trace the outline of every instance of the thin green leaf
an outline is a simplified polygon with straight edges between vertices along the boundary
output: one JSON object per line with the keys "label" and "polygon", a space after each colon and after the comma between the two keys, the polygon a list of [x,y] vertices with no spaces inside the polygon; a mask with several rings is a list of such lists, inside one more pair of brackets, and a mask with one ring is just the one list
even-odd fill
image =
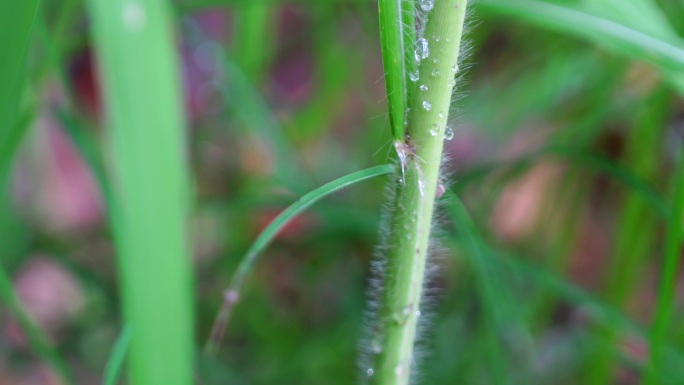
{"label": "thin green leaf", "polygon": [[342,189],[368,179],[393,172],[394,167],[390,165],[381,165],[352,173],[322,186],[304,195],[287,208],[269,223],[259,234],[242,259],[226,291],[224,300],[213,326],[212,331],[206,346],[206,352],[210,355],[215,354],[218,349],[228,322],[232,308],[239,298],[239,294],[244,281],[253,268],[258,257],[286,225],[314,203],[327,196]]}
{"label": "thin green leaf", "polygon": [[132,336],[132,331],[130,326],[126,325],[119,335],[114,345],[106,364],[103,377],[102,385],[114,385],[118,382],[123,366],[130,344]]}
{"label": "thin green leaf", "polygon": [[66,384],[75,384],[73,376],[71,372],[61,356],[50,343],[48,338],[40,327],[38,327],[24,310],[20,301],[18,298],[11,280],[4,268],[0,266],[0,298],[8,307],[11,313],[16,319],[27,338],[30,346],[41,359],[45,361]]}
{"label": "thin green leaf", "polygon": [[160,384],[169,385],[186,385],[193,382],[193,345],[192,266],[190,261],[186,219],[189,211],[190,192],[185,121],[178,62],[168,2],[157,0],[90,0],[89,4],[101,82],[103,86],[108,132],[111,137],[113,166],[112,185],[116,194],[115,205],[111,211],[118,256],[125,321],[133,328],[129,360],[130,382],[134,385]]}
{"label": "thin green leaf", "polygon": [[413,6],[410,1],[398,0],[379,0],[380,33],[384,72],[389,111],[389,115],[393,138],[403,142],[405,131],[404,123],[408,97],[408,75],[411,69],[407,68],[407,62],[411,60],[406,54],[415,37],[415,21],[411,22],[409,20],[413,14]]}
{"label": "thin green leaf", "polygon": [[676,38],[665,40],[653,36],[615,21],[600,17],[583,10],[537,0],[480,0],[477,5],[484,10],[510,16],[537,26],[587,39],[623,55],[636,60],[643,60],[675,76],[675,80],[680,77],[684,66],[684,51],[681,40]]}

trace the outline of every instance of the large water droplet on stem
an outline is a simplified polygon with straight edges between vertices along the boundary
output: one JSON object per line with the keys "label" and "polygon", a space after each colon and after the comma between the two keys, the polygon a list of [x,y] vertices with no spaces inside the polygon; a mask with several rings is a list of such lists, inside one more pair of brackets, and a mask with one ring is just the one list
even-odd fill
{"label": "large water droplet on stem", "polygon": [[429,55],[429,46],[428,42],[425,38],[421,38],[416,41],[416,46],[415,53],[414,51],[416,61],[419,63],[424,59],[426,59]]}
{"label": "large water droplet on stem", "polygon": [[434,0],[420,0],[419,3],[422,10],[427,12],[433,9],[434,5]]}
{"label": "large water droplet on stem", "polygon": [[416,71],[410,72],[409,75],[409,79],[413,82],[417,82],[419,79],[419,72],[417,69]]}

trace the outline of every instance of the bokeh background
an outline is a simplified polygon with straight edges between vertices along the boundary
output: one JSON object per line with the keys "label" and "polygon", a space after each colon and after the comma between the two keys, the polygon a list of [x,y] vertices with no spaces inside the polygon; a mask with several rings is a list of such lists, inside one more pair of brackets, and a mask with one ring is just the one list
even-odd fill
{"label": "bokeh background", "polygon": [[[430,287],[432,310],[425,312],[420,375],[423,384],[638,384],[648,356],[648,335],[659,297],[666,227],[678,190],[683,133],[682,70],[661,67],[651,52],[619,43],[632,30],[683,47],[684,3],[675,0],[569,1],[520,1],[532,8],[510,11],[513,0],[485,0],[471,3],[466,75],[449,118],[455,137],[445,143],[445,175],[473,218],[455,226],[447,209],[441,211]],[[195,274],[196,340],[200,351],[235,267],[260,230],[283,209],[307,191],[353,171],[392,160],[378,28],[377,4],[371,0],[267,1],[180,0],[173,3],[177,48],[182,65],[190,154],[196,199],[191,220]],[[121,330],[116,256],[95,169],[111,167],[87,9],[81,0],[44,0],[36,19],[28,55],[29,84],[22,121],[29,128],[12,167],[8,208],[3,210],[1,259],[28,314],[44,329],[81,384],[98,384],[113,343]],[[371,259],[378,240],[386,179],[380,178],[353,186],[321,202],[287,226],[257,264],[235,309],[221,350],[216,359],[198,358],[198,384],[354,384],[362,372],[357,366]],[[0,312],[0,384],[59,384],[58,379],[32,349],[9,309]],[[676,286],[675,307],[667,331],[667,383],[684,383],[681,289]],[[625,26],[612,41],[592,32],[597,19]],[[548,4],[560,7],[559,13],[544,14]],[[578,12],[586,18],[565,19]]]}

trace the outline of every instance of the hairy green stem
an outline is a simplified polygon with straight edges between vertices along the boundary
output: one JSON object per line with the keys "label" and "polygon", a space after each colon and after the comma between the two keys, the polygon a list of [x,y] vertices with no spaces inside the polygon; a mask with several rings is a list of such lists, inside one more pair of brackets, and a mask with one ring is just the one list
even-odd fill
{"label": "hairy green stem", "polygon": [[405,160],[404,174],[396,182],[396,192],[390,220],[390,233],[387,246],[387,262],[384,274],[384,284],[377,322],[382,334],[381,344],[373,367],[368,369],[372,385],[401,385],[409,383],[418,320],[436,193],[438,185],[443,143],[460,48],[467,0],[442,0],[435,2],[434,7],[429,13],[425,32],[430,54],[421,63],[418,83],[428,89],[412,95],[408,123],[408,134],[404,142]]}

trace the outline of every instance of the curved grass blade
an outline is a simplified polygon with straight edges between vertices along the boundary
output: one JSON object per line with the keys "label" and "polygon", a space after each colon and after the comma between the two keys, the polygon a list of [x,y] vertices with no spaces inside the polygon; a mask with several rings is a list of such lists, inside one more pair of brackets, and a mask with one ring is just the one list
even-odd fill
{"label": "curved grass blade", "polygon": [[214,355],[219,347],[233,307],[239,299],[239,295],[243,282],[252,269],[258,257],[286,225],[314,203],[327,196],[344,188],[365,180],[393,172],[394,167],[390,165],[381,165],[355,172],[328,183],[304,195],[287,208],[274,219],[260,233],[250,247],[241,261],[225,293],[223,303],[215,321],[208,341],[204,351],[209,355]]}
{"label": "curved grass blade", "polygon": [[8,307],[11,313],[16,319],[27,338],[30,346],[41,359],[45,361],[66,384],[75,384],[74,379],[68,367],[60,355],[50,343],[47,337],[39,327],[38,327],[24,310],[17,296],[10,278],[4,268],[0,267],[0,298]]}
{"label": "curved grass blade", "polygon": [[668,41],[660,39],[620,23],[593,15],[584,11],[566,6],[535,0],[480,0],[477,5],[485,10],[515,17],[521,20],[537,26],[588,39],[633,59],[644,60],[664,70],[680,73],[684,67],[684,50],[679,41]]}
{"label": "curved grass blade", "polygon": [[130,325],[126,325],[121,332],[117,339],[108,359],[104,372],[102,385],[113,385],[117,384],[130,343],[131,342],[132,332]]}

